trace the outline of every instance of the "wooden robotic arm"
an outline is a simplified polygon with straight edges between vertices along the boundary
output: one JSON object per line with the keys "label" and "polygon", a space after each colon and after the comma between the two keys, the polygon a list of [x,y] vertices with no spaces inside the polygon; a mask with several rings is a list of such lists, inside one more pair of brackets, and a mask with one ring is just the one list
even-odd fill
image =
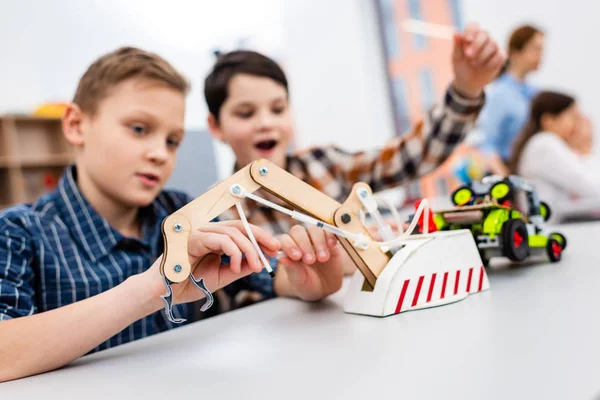
{"label": "wooden robotic arm", "polygon": [[[207,303],[212,303],[210,293],[203,285],[202,281],[193,278],[187,250],[188,238],[191,232],[212,220],[241,201],[244,196],[237,196],[232,192],[241,189],[250,194],[261,188],[287,203],[295,210],[331,226],[339,227],[345,232],[365,236],[370,239],[369,233],[358,218],[358,212],[364,207],[359,198],[358,193],[371,195],[371,189],[365,183],[357,183],[346,201],[341,204],[267,160],[255,161],[215,186],[165,219],[162,226],[165,246],[160,268],[167,287],[167,295],[163,296],[169,313],[172,301],[170,284],[181,282],[189,278],[207,295]],[[358,249],[347,237],[338,237],[341,244],[365,278],[366,289],[373,289],[377,278],[391,258],[377,246],[369,245]]]}

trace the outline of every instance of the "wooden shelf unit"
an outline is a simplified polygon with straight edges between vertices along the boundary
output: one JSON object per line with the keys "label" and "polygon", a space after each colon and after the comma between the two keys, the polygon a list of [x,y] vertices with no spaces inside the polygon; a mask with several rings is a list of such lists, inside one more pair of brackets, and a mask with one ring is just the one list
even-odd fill
{"label": "wooden shelf unit", "polygon": [[31,203],[43,194],[53,190],[55,186],[67,165],[72,162],[72,153],[69,145],[62,133],[61,119],[55,118],[44,118],[16,115],[5,115],[0,117],[0,209],[21,203]]}

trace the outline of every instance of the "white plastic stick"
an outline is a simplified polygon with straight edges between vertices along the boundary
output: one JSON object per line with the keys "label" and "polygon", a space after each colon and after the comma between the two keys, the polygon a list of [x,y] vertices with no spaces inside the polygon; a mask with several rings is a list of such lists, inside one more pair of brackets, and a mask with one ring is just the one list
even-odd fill
{"label": "white plastic stick", "polygon": [[239,201],[238,203],[235,204],[243,224],[248,236],[256,250],[258,254],[260,259],[267,270],[271,276],[275,276],[273,270],[269,263],[266,259],[255,238],[253,234],[249,224],[247,220],[243,209]]}
{"label": "white plastic stick", "polygon": [[[240,185],[235,184],[230,188],[230,192],[237,197],[244,198],[246,197],[260,203],[275,209],[290,216],[295,219],[305,223],[313,225],[330,232],[338,236],[346,238],[353,241],[353,245],[358,248],[364,249],[368,247],[370,243],[380,247],[390,248],[399,247],[412,233],[416,227],[418,220],[424,211],[427,213],[424,218],[424,234],[428,233],[428,226],[430,205],[426,198],[421,201],[413,219],[407,230],[402,234],[391,240],[380,242],[375,241],[362,234],[355,234],[318,220],[305,214],[290,210],[248,192]],[[259,249],[258,245],[251,231],[240,203],[235,203],[245,228],[255,247]],[[259,254],[268,271],[272,274],[272,269],[260,251]]]}
{"label": "white plastic stick", "polygon": [[413,19],[407,19],[402,22],[403,29],[407,31],[415,34],[419,34],[446,40],[452,40],[456,31],[454,27],[446,25],[431,23],[419,20]]}
{"label": "white plastic stick", "polygon": [[[430,208],[428,199],[423,199],[420,203],[410,224],[407,230],[401,235],[394,239],[390,241],[382,242],[375,242],[376,245],[383,247],[387,247],[391,248],[396,247],[402,244],[412,233],[416,227],[419,219],[423,212],[427,213],[425,217],[424,223],[428,225],[428,215]],[[427,226],[424,229],[424,233],[428,233]]]}
{"label": "white plastic stick", "polygon": [[235,196],[243,198],[245,197],[272,208],[285,214],[301,222],[316,226],[324,230],[334,234],[340,237],[343,237],[352,241],[355,247],[363,249],[368,247],[369,243],[369,239],[364,234],[357,234],[343,230],[332,225],[325,223],[300,212],[290,210],[284,207],[278,205],[268,200],[264,199],[246,191],[241,185],[233,185],[230,191]]}
{"label": "white plastic stick", "polygon": [[376,201],[379,203],[383,203],[389,210],[396,221],[397,227],[398,227],[398,231],[399,235],[404,233],[403,226],[403,221],[400,215],[395,206],[391,200],[385,197],[381,196],[376,196]]}

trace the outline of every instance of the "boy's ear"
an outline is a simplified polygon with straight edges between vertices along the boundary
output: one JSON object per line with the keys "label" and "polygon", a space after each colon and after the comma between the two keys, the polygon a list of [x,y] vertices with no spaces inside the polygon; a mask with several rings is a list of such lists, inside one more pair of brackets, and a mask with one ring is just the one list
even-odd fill
{"label": "boy's ear", "polygon": [[62,119],[62,125],[63,133],[69,143],[76,147],[81,147],[84,143],[84,138],[82,126],[83,124],[83,112],[77,104],[71,103],[68,104]]}
{"label": "boy's ear", "polygon": [[207,119],[208,127],[209,129],[212,137],[222,142],[226,143],[226,142],[218,121],[215,116],[211,113],[210,112]]}

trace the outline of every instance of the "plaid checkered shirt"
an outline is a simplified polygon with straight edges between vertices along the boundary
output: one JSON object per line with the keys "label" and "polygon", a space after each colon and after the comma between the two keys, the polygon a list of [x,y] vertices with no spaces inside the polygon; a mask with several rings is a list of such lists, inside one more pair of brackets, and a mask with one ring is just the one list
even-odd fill
{"label": "plaid checkered shirt", "polygon": [[[351,153],[334,146],[314,147],[288,155],[286,169],[293,175],[341,203],[350,195],[353,185],[358,182],[366,182],[374,192],[403,185],[432,171],[446,160],[455,148],[463,139],[476,119],[484,103],[484,94],[477,99],[469,99],[457,93],[451,86],[446,93],[443,104],[434,106],[428,113],[421,124],[412,133],[391,139],[380,148]],[[250,223],[261,227],[275,234],[287,233],[294,222],[289,216],[249,200],[244,200],[244,210]],[[253,274],[234,284],[244,288],[253,287],[257,292],[238,290],[234,304],[247,303],[274,296],[271,277],[264,271],[259,274]],[[236,209],[230,209],[218,218],[222,220],[239,218]],[[268,196],[261,188],[256,194],[262,197]],[[271,265],[276,267],[276,262],[272,261]]]}

